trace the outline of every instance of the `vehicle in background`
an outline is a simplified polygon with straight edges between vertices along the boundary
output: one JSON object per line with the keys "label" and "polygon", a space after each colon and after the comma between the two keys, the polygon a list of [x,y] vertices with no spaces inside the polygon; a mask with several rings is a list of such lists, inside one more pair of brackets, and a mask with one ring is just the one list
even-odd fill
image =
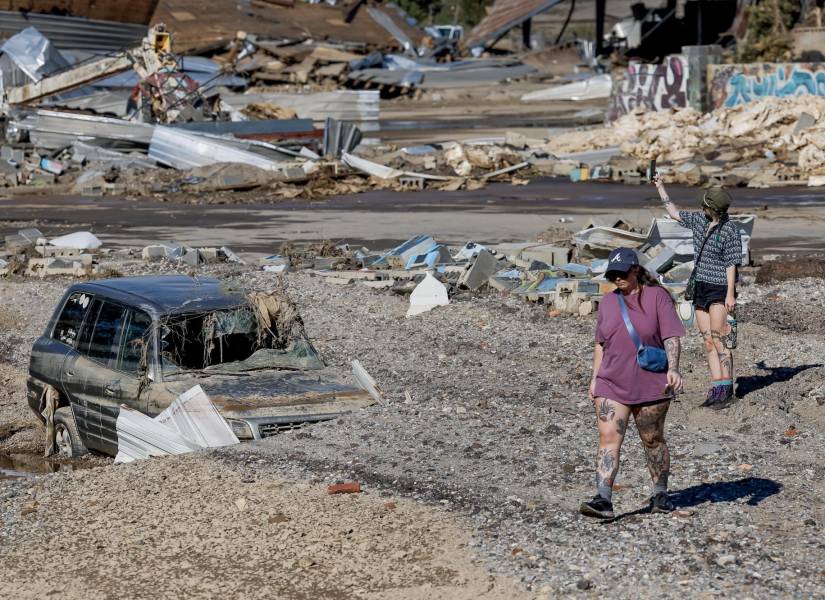
{"label": "vehicle in background", "polygon": [[463,26],[457,25],[434,25],[432,26],[425,27],[425,32],[435,40],[447,40],[457,42],[464,38],[464,31]]}

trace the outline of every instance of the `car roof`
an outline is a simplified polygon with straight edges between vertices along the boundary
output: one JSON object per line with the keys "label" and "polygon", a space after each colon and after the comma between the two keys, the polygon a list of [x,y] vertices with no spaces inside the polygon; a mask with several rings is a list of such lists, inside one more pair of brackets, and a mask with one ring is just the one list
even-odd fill
{"label": "car roof", "polygon": [[199,277],[195,278],[181,275],[162,275],[158,276],[126,277],[75,284],[70,288],[70,292],[80,291],[101,295],[128,305],[142,308],[157,315],[209,311],[235,307],[245,302],[244,294],[238,290],[231,290],[215,278]]}

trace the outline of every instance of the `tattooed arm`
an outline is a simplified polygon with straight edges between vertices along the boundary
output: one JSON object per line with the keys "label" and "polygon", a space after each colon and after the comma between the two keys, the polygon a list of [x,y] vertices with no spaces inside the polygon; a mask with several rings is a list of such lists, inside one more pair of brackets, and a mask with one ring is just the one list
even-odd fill
{"label": "tattooed arm", "polygon": [[681,222],[678,209],[669,197],[664,187],[664,185],[660,175],[657,172],[653,177],[653,182],[656,187],[662,201],[664,208],[673,219]]}
{"label": "tattooed arm", "polygon": [[677,392],[681,390],[683,385],[682,378],[679,370],[679,366],[681,350],[680,340],[677,336],[665,339],[664,343],[668,361],[668,368],[667,377],[668,385],[673,391]]}

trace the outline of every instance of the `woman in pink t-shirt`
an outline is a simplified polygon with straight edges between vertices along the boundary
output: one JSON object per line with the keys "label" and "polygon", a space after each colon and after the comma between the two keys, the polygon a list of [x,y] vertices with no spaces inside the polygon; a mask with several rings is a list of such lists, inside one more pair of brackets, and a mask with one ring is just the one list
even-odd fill
{"label": "woman in pink t-shirt", "polygon": [[[619,468],[620,451],[629,420],[633,416],[646,453],[648,468],[653,481],[653,494],[649,503],[653,512],[668,512],[674,509],[666,491],[670,465],[669,451],[664,438],[664,423],[671,399],[682,387],[682,378],[679,372],[680,338],[685,332],[669,293],[639,265],[636,253],[630,248],[618,248],[609,254],[606,278],[618,287],[614,293],[605,294],[599,306],[593,361],[593,377],[588,391],[596,411],[599,439],[597,458],[597,494],[592,500],[581,504],[580,513],[605,520],[614,518],[612,503],[612,487]],[[620,298],[624,302],[630,322],[641,345],[664,348],[668,361],[666,371],[658,372],[643,369],[637,359],[637,346],[624,320]]]}

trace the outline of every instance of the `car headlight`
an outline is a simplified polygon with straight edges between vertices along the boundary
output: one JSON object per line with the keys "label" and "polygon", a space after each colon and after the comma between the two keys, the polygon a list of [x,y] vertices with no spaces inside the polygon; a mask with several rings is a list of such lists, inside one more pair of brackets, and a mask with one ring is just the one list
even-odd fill
{"label": "car headlight", "polygon": [[246,422],[242,420],[231,419],[227,419],[234,434],[240,439],[253,439],[254,437],[250,425]]}

